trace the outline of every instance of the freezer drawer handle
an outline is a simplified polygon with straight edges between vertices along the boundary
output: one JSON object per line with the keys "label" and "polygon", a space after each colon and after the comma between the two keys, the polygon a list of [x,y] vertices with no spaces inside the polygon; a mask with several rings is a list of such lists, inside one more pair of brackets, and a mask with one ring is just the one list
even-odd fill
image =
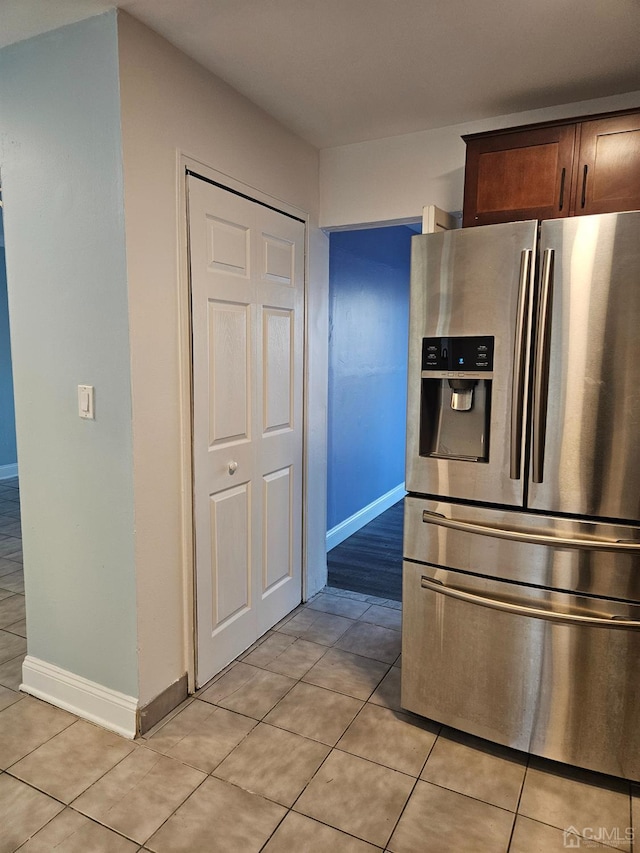
{"label": "freezer drawer handle", "polygon": [[515,480],[520,479],[520,471],[522,447],[522,426],[526,361],[526,351],[525,340],[529,307],[529,300],[532,259],[532,250],[522,250],[521,256],[520,279],[514,354],[514,363],[512,387],[510,452],[510,478]]}
{"label": "freezer drawer handle", "polygon": [[567,624],[574,624],[621,629],[640,629],[640,622],[612,616],[608,617],[594,617],[571,613],[560,613],[539,608],[520,605],[499,599],[489,598],[445,585],[422,575],[421,582],[421,587],[429,591],[473,604],[528,617],[540,618],[548,621]]}
{"label": "freezer drawer handle", "polygon": [[577,548],[589,550],[599,550],[619,552],[640,552],[640,542],[620,540],[616,541],[556,537],[551,535],[527,533],[506,528],[498,528],[462,521],[447,518],[439,514],[423,510],[423,522],[464,532],[533,544],[551,545],[557,547]]}

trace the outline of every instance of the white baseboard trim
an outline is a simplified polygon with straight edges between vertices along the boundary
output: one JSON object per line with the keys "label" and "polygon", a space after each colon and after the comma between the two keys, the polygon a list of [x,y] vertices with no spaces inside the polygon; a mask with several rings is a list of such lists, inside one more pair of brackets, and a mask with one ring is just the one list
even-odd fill
{"label": "white baseboard trim", "polygon": [[18,466],[16,462],[15,464],[1,465],[0,468],[0,480],[8,479],[13,478],[18,476]]}
{"label": "white baseboard trim", "polygon": [[404,483],[402,483],[328,531],[326,535],[326,550],[330,551],[379,515],[403,498],[406,494]]}
{"label": "white baseboard trim", "polygon": [[23,681],[20,690],[70,712],[130,739],[135,738],[137,731],[137,700],[133,697],[123,694],[34,657],[27,655],[23,664],[22,677]]}

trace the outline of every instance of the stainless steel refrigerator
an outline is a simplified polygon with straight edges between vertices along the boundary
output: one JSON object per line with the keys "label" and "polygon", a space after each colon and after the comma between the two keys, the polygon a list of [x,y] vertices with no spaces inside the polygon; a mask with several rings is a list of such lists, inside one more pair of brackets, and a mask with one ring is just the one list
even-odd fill
{"label": "stainless steel refrigerator", "polygon": [[408,392],[408,423],[403,580],[402,706],[409,710],[496,742],[579,766],[640,781],[640,212],[486,226],[413,237]]}

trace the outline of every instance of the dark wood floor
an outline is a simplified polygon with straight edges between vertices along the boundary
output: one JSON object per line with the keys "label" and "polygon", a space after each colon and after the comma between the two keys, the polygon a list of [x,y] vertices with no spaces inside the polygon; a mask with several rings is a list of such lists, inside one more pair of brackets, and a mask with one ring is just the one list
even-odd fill
{"label": "dark wood floor", "polygon": [[397,503],[332,550],[328,552],[328,585],[389,599],[401,601],[402,585],[402,550],[403,500]]}

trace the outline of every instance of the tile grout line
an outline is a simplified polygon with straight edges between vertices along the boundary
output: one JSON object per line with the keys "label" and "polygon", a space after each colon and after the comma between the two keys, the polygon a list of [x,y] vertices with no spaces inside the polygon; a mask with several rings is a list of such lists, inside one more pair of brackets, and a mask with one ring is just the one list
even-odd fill
{"label": "tile grout line", "polygon": [[[10,769],[2,771],[18,782],[42,794],[55,802],[60,804],[63,808],[44,824],[17,848],[18,851],[29,842],[34,837],[59,816],[64,813],[65,809],[71,809],[74,813],[78,814],[96,824],[109,830],[124,839],[138,845],[140,850],[144,846],[145,840],[142,844],[119,831],[103,823],[98,819],[86,814],[75,808],[73,804],[78,799],[106,775],[128,757],[132,753],[128,753],[108,770],[97,779],[95,780],[69,803],[67,803],[49,792],[39,787],[33,783],[20,778],[11,773]],[[61,734],[65,729],[56,734]],[[27,753],[25,757],[32,753]],[[45,741],[42,745],[49,741]],[[69,725],[67,729],[71,727]]]}
{"label": "tile grout line", "polygon": [[[25,655],[19,654],[14,657],[9,659],[1,664],[0,663],[0,667],[13,662],[19,659],[24,660]],[[0,682],[0,686],[4,687],[14,692],[19,694],[22,698],[26,698],[29,694],[24,693],[19,690],[15,690],[7,685]],[[2,712],[0,710],[0,715]]]}
{"label": "tile grout line", "polygon": [[[22,779],[14,775],[9,768],[4,771],[15,780],[33,789],[38,791],[51,799],[61,804],[65,808],[70,808],[76,813],[113,832],[131,842],[139,845],[140,850],[147,842],[160,828],[195,792],[210,776],[210,774],[185,762],[171,756],[167,756],[162,753],[155,751],[141,743],[136,744],[134,740],[130,742],[134,744],[134,748],[120,759],[100,776],[92,782],[71,801],[67,803],[45,790],[37,787],[37,785]],[[136,748],[146,748],[159,757],[166,757],[183,765],[191,769],[199,770],[205,776],[198,784],[176,807],[161,825],[148,836],[142,843],[128,836],[96,818],[86,814],[74,806],[74,803],[107,775],[135,752]],[[41,747],[55,737],[68,729],[73,723],[72,723],[50,738],[42,743]],[[99,729],[102,727],[89,723]],[[22,758],[10,766],[17,764]],[[31,754],[31,752],[26,754],[23,758]],[[42,828],[52,821],[48,821]],[[73,722],[80,722],[80,717],[79,719]],[[55,815],[52,820],[59,815]]]}
{"label": "tile grout line", "polygon": [[419,781],[421,781],[420,777],[429,759],[442,732],[443,725],[438,723],[439,727],[438,733],[425,759],[408,796],[388,837],[385,843],[384,850],[387,850],[393,836],[407,808],[409,802],[414,793]]}
{"label": "tile grout line", "polygon": [[[59,731],[54,733],[51,737],[46,738],[42,743],[38,744],[34,749],[30,750],[19,758],[6,768],[5,768],[4,772],[8,773],[13,778],[20,779],[12,773],[11,774],[11,769],[17,764],[25,758],[32,754],[38,749],[48,743],[54,738],[61,734],[75,724],[80,721],[80,718],[77,718],[65,726]],[[37,699],[36,697],[28,697],[51,707],[56,707],[54,706],[49,706],[49,703],[44,702],[44,700]],[[10,708],[19,703],[17,702],[2,710],[7,710]],[[72,713],[66,711],[63,713]],[[24,781],[23,779],[18,781]],[[28,695],[27,693],[25,699]]]}
{"label": "tile grout line", "polygon": [[[202,786],[210,778],[210,774],[205,774],[205,777],[191,792],[167,817],[145,840],[140,846],[140,849],[144,847],[156,833],[158,833],[162,828],[176,813]],[[138,841],[133,843],[139,843]]]}
{"label": "tile grout line", "polygon": [[[107,732],[134,746],[132,750],[120,759],[110,768],[93,781],[70,802],[65,804],[65,802],[49,792],[37,787],[35,784],[22,779],[11,772],[12,768],[21,761],[26,758],[38,749],[48,743],[56,737],[69,729],[78,722],[84,722],[102,732],[108,731],[99,725],[90,721],[78,718],[46,740],[33,750],[27,753],[3,771],[7,773],[13,778],[24,783],[68,807],[94,785],[135,751],[135,742],[113,732]],[[35,700],[48,705],[44,700]]]}
{"label": "tile grout line", "polygon": [[[363,709],[368,703],[368,699],[366,700],[356,700],[358,701],[362,701],[363,703],[361,707],[356,713],[336,742],[332,747],[327,744],[322,744],[329,747],[329,751],[321,763],[295,799],[282,819],[270,837],[260,849],[263,850],[266,845],[273,836],[279,827],[286,817],[290,812],[294,812],[295,814],[299,814],[311,820],[316,820],[316,818],[312,818],[308,815],[306,815],[302,812],[295,811],[295,806],[313,780],[317,775],[321,769],[335,751],[339,751],[345,754],[351,754],[339,749],[337,745],[340,740],[352,725],[361,713]],[[337,827],[327,824],[322,821],[316,821],[338,832],[343,832],[343,830],[337,828]],[[371,697],[382,681],[388,673],[388,669],[386,674],[385,673],[371,692],[369,698]],[[359,840],[363,840],[367,843],[371,843],[357,836],[345,832],[344,834]],[[381,850],[385,848],[378,847],[378,845],[371,845]],[[386,766],[384,765],[380,765],[376,762],[370,762],[380,766]],[[315,739],[309,738],[310,740],[314,740],[315,743],[320,741],[315,741]],[[328,691],[331,692],[339,692],[337,691]],[[328,689],[326,688],[319,688],[322,689]],[[354,696],[349,698],[355,698]],[[316,685],[310,685],[313,686],[318,686]],[[389,769],[394,769],[392,768],[386,768]]]}
{"label": "tile grout line", "polygon": [[509,853],[512,844],[515,831],[515,827],[518,819],[520,806],[528,772],[529,772],[530,760],[530,754],[526,753],[526,758],[525,771],[523,775],[521,786],[515,810],[514,819],[511,830],[507,847],[507,853]]}
{"label": "tile grout line", "polygon": [[[61,815],[64,813],[67,808],[71,808],[75,813],[80,815],[91,822],[108,829],[116,834],[120,837],[126,840],[131,841],[128,837],[108,827],[96,820],[72,808],[71,804],[66,804],[54,797],[27,783],[22,780],[17,780],[42,793],[64,806],[62,810],[58,812],[48,820],[35,832],[30,835],[16,850],[17,853],[22,849],[41,832]],[[138,842],[133,841],[134,844],[138,844]],[[139,849],[142,847],[139,844]]]}
{"label": "tile grout line", "polygon": [[[134,749],[117,762],[101,776],[93,782],[68,804],[68,807],[73,809],[76,813],[80,814],[98,824],[139,845],[140,850],[146,843],[160,828],[160,826],[155,830],[142,842],[140,842],[104,823],[99,819],[86,814],[78,809],[73,804],[109,773],[117,767],[124,761],[134,753]],[[205,773],[205,777],[176,807],[167,819],[172,816],[201,785],[205,782],[209,775]],[[170,758],[191,769],[199,769],[171,757],[158,752],[153,752],[159,758],[165,757]],[[146,777],[152,772],[153,768],[150,768],[142,778]],[[139,748],[146,748],[141,743]]]}
{"label": "tile grout line", "polygon": [[[527,764],[515,815],[516,819],[520,816],[521,817],[560,832],[564,832],[566,828],[559,827],[537,818],[530,817],[519,812],[520,805],[527,776],[531,767],[531,759],[536,757],[529,753],[524,753],[527,757]],[[599,842],[604,850],[616,850],[621,851],[621,848],[614,847],[603,842]],[[621,779],[629,785],[630,798],[631,796],[631,780]],[[511,845],[514,829],[512,833],[506,853],[509,853]],[[567,778],[561,775],[552,771],[552,776],[560,778]],[[538,756],[544,761],[549,761],[551,760]],[[585,838],[585,836],[579,835],[579,838]],[[619,777],[612,777],[618,780]],[[634,844],[632,839],[631,844]]]}
{"label": "tile grout line", "polygon": [[[313,667],[311,667],[309,671],[300,679],[301,682],[313,686],[321,687],[323,689],[343,695],[352,698],[358,699],[365,702],[369,701],[369,699],[360,699],[360,697],[354,696],[337,689],[324,687],[323,685],[317,685],[312,682],[304,681],[303,680],[308,673]],[[387,667],[387,669],[377,686],[379,686],[380,682],[388,675],[390,670],[394,667],[394,664],[390,664],[386,662],[364,657],[365,656],[359,656],[366,660],[372,660],[376,663],[380,663]],[[326,656],[323,655],[318,662]],[[339,649],[339,651],[345,651],[340,649]],[[376,687],[372,693],[375,692]],[[347,652],[349,654],[353,653]]]}
{"label": "tile grout line", "polygon": [[[311,782],[316,776],[320,770],[324,765],[332,753],[335,748],[326,744],[322,744],[325,746],[329,746],[329,750],[327,754],[310,778],[296,797],[274,829],[263,845],[261,846],[260,851],[262,851],[270,841],[289,814],[293,812],[296,814],[303,814],[300,812],[294,812],[294,807],[300,798],[306,790]],[[320,743],[320,742],[308,737],[309,740]],[[336,827],[329,827],[337,831]],[[284,731],[288,731],[288,730],[277,727]],[[303,815],[303,816],[308,818],[308,815]],[[299,679],[296,683],[300,683]],[[275,707],[280,703],[276,703]],[[269,799],[266,796],[265,799]],[[309,819],[313,820],[313,818],[309,818]]]}

